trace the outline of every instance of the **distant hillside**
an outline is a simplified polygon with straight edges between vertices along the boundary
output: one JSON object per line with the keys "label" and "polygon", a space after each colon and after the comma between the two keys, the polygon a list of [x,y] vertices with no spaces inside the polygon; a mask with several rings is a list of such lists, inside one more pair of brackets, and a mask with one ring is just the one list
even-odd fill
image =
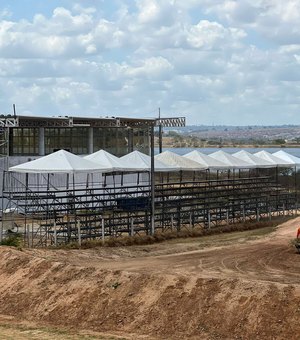
{"label": "distant hillside", "polygon": [[187,126],[183,128],[174,129],[170,128],[165,128],[163,133],[164,139],[164,145],[179,147],[192,147],[223,146],[236,146],[241,145],[256,146],[260,145],[283,146],[296,146],[300,145],[300,125],[266,126],[202,126]]}

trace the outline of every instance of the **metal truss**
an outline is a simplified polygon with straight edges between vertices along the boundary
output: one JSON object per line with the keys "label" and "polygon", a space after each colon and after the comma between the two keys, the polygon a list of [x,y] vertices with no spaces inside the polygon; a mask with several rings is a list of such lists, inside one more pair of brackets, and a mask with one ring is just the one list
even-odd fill
{"label": "metal truss", "polygon": [[170,127],[182,127],[186,126],[186,118],[184,117],[174,117],[170,118],[162,118],[156,119],[156,123],[155,126]]}
{"label": "metal truss", "polygon": [[159,126],[168,127],[180,127],[185,126],[185,117],[166,118],[154,119],[133,118],[115,117],[79,117],[65,116],[43,117],[2,115],[0,118],[0,127],[5,127],[9,128],[20,127],[28,128],[35,127],[74,127],[78,126],[99,127],[128,127],[130,128]]}
{"label": "metal truss", "polygon": [[[151,233],[151,189],[149,183],[138,183],[106,184],[106,180],[101,183],[94,183],[88,175],[85,182],[75,182],[71,183],[62,181],[60,186],[54,185],[50,176],[35,181],[29,178],[30,174],[16,175],[10,172],[5,172],[3,193],[4,201],[3,211],[13,212],[2,216],[5,231],[18,232],[23,236],[25,244],[29,246],[42,247],[94,239],[104,240],[109,237],[114,237],[140,235]],[[291,184],[295,182],[293,174],[287,173],[281,176],[287,176],[286,186],[279,185],[278,176],[271,173],[262,175],[249,172],[239,172],[238,177],[233,173],[221,173],[216,179],[213,173],[209,174],[204,172],[198,176],[191,174],[184,179],[181,173],[170,176],[157,176],[155,187],[155,231],[163,232],[170,230],[178,231],[191,228],[216,228],[222,225],[237,223],[242,223],[248,220],[258,221],[262,219],[270,219],[275,215],[284,215],[291,214],[298,210],[297,195],[297,188]]]}

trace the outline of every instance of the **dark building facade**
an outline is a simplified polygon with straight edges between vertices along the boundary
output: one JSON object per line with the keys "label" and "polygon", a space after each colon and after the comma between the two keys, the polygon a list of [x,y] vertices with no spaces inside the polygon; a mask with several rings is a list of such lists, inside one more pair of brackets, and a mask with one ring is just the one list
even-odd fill
{"label": "dark building facade", "polygon": [[108,118],[97,118],[75,117],[64,116],[62,117],[42,117],[2,115],[0,118],[0,154],[3,156],[42,156],[51,153],[60,149],[64,149],[76,154],[82,155],[92,153],[98,150],[103,149],[117,156],[121,156],[136,149],[148,155],[150,147],[150,138],[151,128],[161,125],[164,126],[185,126],[185,117],[175,118],[151,119],[127,118],[116,117]]}

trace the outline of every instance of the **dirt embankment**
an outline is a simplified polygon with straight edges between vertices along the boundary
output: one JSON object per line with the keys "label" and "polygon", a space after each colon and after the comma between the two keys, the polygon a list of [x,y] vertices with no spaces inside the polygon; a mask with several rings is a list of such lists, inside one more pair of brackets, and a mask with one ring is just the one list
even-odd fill
{"label": "dirt embankment", "polygon": [[21,251],[4,247],[0,249],[0,314],[13,316],[18,320],[25,320],[37,322],[43,325],[51,325],[67,327],[74,329],[85,329],[124,336],[133,339],[249,339],[298,339],[300,331],[300,257],[289,244],[289,240],[296,227],[300,222],[299,218],[286,223],[273,235],[259,240],[238,244],[167,255],[140,257],[120,256],[109,260],[104,256],[93,259],[89,259],[89,252],[73,251]]}

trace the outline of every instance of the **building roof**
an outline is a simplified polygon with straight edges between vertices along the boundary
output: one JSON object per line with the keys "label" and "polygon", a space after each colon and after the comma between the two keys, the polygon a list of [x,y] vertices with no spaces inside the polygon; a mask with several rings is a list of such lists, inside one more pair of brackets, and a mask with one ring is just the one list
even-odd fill
{"label": "building roof", "polygon": [[81,116],[83,117],[75,116],[34,116],[12,115],[2,115],[0,117],[0,126],[3,127],[81,127],[126,127],[133,128],[144,127],[159,126],[159,125],[167,127],[180,127],[185,126],[185,117],[155,118],[142,118],[120,117],[91,117]]}

